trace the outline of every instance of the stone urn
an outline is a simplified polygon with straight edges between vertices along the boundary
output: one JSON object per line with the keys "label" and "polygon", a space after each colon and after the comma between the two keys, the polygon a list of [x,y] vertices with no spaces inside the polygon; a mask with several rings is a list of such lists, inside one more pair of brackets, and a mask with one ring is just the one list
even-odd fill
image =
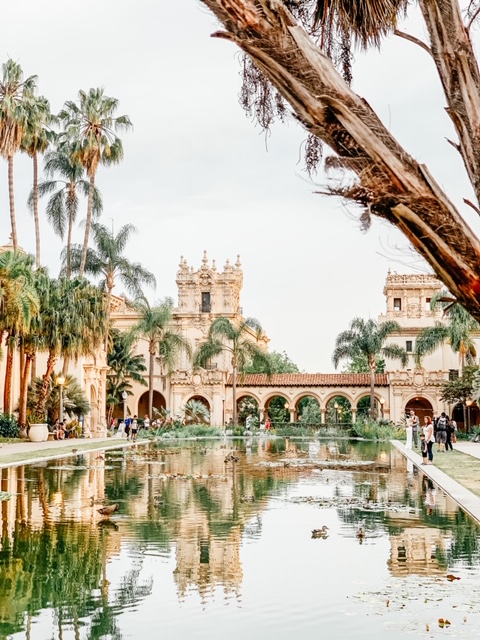
{"label": "stone urn", "polygon": [[30,425],[28,434],[30,441],[35,442],[43,442],[48,440],[49,434],[48,425],[45,423],[34,423]]}

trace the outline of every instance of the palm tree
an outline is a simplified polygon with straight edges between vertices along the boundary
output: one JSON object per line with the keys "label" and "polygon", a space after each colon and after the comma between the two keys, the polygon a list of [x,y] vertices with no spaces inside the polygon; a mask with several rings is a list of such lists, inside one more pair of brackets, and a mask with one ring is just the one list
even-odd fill
{"label": "palm tree", "polygon": [[10,59],[2,65],[2,80],[0,84],[0,155],[8,161],[9,200],[10,206],[11,229],[13,248],[15,252],[18,248],[18,241],[16,225],[14,194],[14,182],[13,157],[20,148],[22,141],[24,130],[27,124],[28,112],[27,104],[33,96],[36,84],[36,76],[31,76],[24,80],[22,70],[19,64]]}
{"label": "palm tree", "polygon": [[380,357],[400,360],[404,367],[408,362],[408,353],[402,348],[395,344],[385,344],[386,339],[393,333],[399,333],[402,329],[396,321],[389,321],[379,324],[374,320],[370,319],[366,321],[358,317],[351,321],[350,328],[337,336],[334,352],[332,358],[335,369],[342,359],[354,359],[361,355],[367,358],[370,372],[370,417],[375,418],[375,375]]}
{"label": "palm tree", "polygon": [[135,353],[135,347],[136,337],[130,332],[122,332],[117,329],[110,330],[110,346],[107,359],[107,363],[110,368],[107,378],[107,404],[109,408],[108,425],[110,422],[114,407],[122,402],[122,393],[125,392],[131,395],[131,380],[135,381],[142,385],[147,386],[144,376],[147,369],[143,355]]}
{"label": "palm tree", "polygon": [[52,117],[48,100],[42,96],[38,97],[33,96],[26,102],[27,110],[27,118],[23,134],[21,149],[27,153],[33,160],[33,172],[32,207],[34,216],[36,247],[36,264],[37,270],[40,266],[40,232],[38,206],[38,153],[43,154],[49,146],[53,136],[53,132],[48,127],[52,120]]}
{"label": "palm tree", "polygon": [[138,337],[143,336],[148,342],[149,357],[148,374],[149,380],[148,415],[152,417],[153,401],[153,376],[155,357],[159,355],[162,369],[169,373],[173,370],[180,352],[184,352],[191,358],[192,352],[190,344],[183,336],[177,333],[172,329],[173,317],[173,302],[172,298],[166,298],[152,306],[144,296],[140,296],[134,302],[134,306],[141,316],[132,329],[132,334]]}
{"label": "palm tree", "polygon": [[226,318],[216,318],[210,327],[207,341],[200,345],[194,357],[194,367],[206,367],[212,358],[225,351],[231,353],[232,379],[233,424],[237,424],[237,404],[236,399],[237,377],[240,372],[244,372],[254,359],[263,366],[267,375],[271,375],[271,363],[267,353],[257,344],[263,333],[260,323],[254,318],[248,318],[242,321],[236,326]]}
{"label": "palm tree", "polygon": [[39,300],[33,284],[33,257],[13,252],[5,252],[0,254],[0,340],[6,332],[7,358],[5,372],[4,397],[3,404],[5,413],[9,413],[11,409],[11,386],[14,349],[22,335],[28,331],[32,317],[39,313]]}
{"label": "palm tree", "polygon": [[436,322],[434,326],[424,329],[417,338],[415,350],[415,358],[418,365],[424,356],[433,352],[442,344],[448,340],[452,350],[459,355],[461,370],[463,372],[465,364],[472,365],[476,364],[477,353],[473,335],[480,330],[480,325],[462,306],[451,299],[447,291],[442,291],[433,296],[431,302],[432,311],[443,307],[445,322]]}
{"label": "palm tree", "polygon": [[[54,150],[45,155],[44,172],[48,179],[40,182],[38,189],[39,197],[52,194],[48,201],[46,208],[47,217],[55,232],[63,240],[67,231],[67,241],[65,249],[66,257],[66,277],[71,278],[71,250],[73,226],[78,214],[79,194],[88,198],[90,189],[90,182],[82,178],[85,172],[84,166],[72,159],[72,152],[68,150],[68,146],[64,145],[62,150]],[[93,194],[92,216],[96,218],[100,215],[103,205],[100,191],[95,186]],[[29,203],[33,204],[33,190],[29,199]]]}
{"label": "palm tree", "polygon": [[[104,338],[104,346],[107,353],[110,318],[111,295],[116,283],[116,278],[120,279],[130,295],[137,297],[141,295],[141,284],[155,286],[156,282],[154,275],[143,267],[140,263],[131,262],[124,254],[131,234],[137,230],[132,224],[123,225],[116,236],[106,227],[98,223],[93,223],[92,227],[95,249],[88,249],[85,267],[85,272],[91,275],[102,277],[100,288],[107,293],[106,300],[106,330]],[[71,247],[71,262],[72,272],[80,272],[83,258],[83,250],[78,244]],[[64,265],[66,261],[66,255],[63,251]]]}
{"label": "palm tree", "polygon": [[50,280],[49,290],[45,294],[41,331],[42,348],[48,351],[47,367],[42,379],[42,387],[39,393],[36,411],[40,413],[44,413],[50,382],[50,378],[59,357],[70,358],[76,358],[93,353],[100,345],[106,328],[105,324],[104,301],[102,292],[96,287],[84,279],[69,279],[62,277],[55,280]]}
{"label": "palm tree", "polygon": [[113,117],[118,105],[118,99],[105,96],[103,88],[91,89],[87,92],[79,90],[79,105],[71,101],[66,102],[58,117],[65,127],[62,136],[62,143],[72,148],[72,159],[84,167],[90,180],[90,185],[83,248],[79,269],[79,276],[83,276],[86,266],[90,231],[92,222],[93,202],[96,174],[99,165],[119,164],[123,157],[123,147],[121,139],[116,135],[116,131],[127,130],[133,125],[127,115]]}

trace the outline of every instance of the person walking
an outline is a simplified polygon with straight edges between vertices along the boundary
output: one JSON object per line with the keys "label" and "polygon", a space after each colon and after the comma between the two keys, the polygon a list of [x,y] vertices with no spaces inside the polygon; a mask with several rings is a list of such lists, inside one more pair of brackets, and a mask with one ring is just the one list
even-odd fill
{"label": "person walking", "polygon": [[446,435],[445,450],[448,451],[448,450],[453,451],[452,441],[455,433],[455,429],[453,424],[453,420],[448,420],[447,425],[446,431]]}
{"label": "person walking", "polygon": [[433,444],[435,440],[433,425],[430,416],[425,416],[424,420],[423,433],[426,445],[427,454],[428,462],[423,461],[426,464],[433,464]]}
{"label": "person walking", "polygon": [[447,416],[445,412],[442,412],[437,422],[437,431],[436,436],[437,448],[437,452],[445,452],[445,447],[447,436],[447,426],[449,421]]}
{"label": "person walking", "polygon": [[419,419],[417,415],[416,415],[414,410],[410,410],[409,419],[411,424],[412,430],[412,436],[413,446],[418,449],[418,441]]}
{"label": "person walking", "polygon": [[134,415],[132,421],[130,425],[131,437],[131,439],[134,443],[137,439],[138,427],[138,424],[137,415]]}

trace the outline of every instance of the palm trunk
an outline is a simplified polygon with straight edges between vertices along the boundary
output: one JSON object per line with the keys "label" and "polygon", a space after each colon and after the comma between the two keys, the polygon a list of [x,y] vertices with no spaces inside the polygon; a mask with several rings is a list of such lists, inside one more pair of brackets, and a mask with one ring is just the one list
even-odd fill
{"label": "palm trunk", "polygon": [[16,225],[15,209],[14,192],[14,173],[13,154],[8,157],[8,174],[9,196],[10,211],[11,225],[11,237],[14,251],[18,251],[18,241]]}
{"label": "palm trunk", "polygon": [[19,349],[19,370],[20,389],[22,389],[22,385],[24,384],[24,371],[25,353],[24,342],[22,339]]}
{"label": "palm trunk", "polygon": [[13,343],[9,340],[7,347],[7,356],[5,372],[4,399],[3,404],[5,413],[10,414],[11,412],[11,389],[12,379],[13,365],[14,347]]}
{"label": "palm trunk", "polygon": [[39,222],[38,199],[38,155],[36,151],[33,156],[33,208],[35,229],[36,263],[36,268],[39,269],[40,267],[40,231]]}
{"label": "palm trunk", "polygon": [[74,191],[75,187],[74,183],[70,183],[69,188],[69,216],[68,223],[67,242],[66,251],[67,249],[66,260],[66,276],[69,280],[71,276],[71,249],[73,228],[73,224],[75,216],[75,202]]}
{"label": "palm trunk", "polygon": [[153,373],[154,369],[155,347],[155,343],[152,344],[154,345],[150,344],[149,353],[149,384],[148,407],[148,415],[151,421],[153,418],[152,414],[153,410]]}
{"label": "palm trunk", "polygon": [[233,425],[236,426],[237,424],[237,403],[236,399],[237,393],[237,373],[236,362],[233,367],[232,380],[232,400],[233,404],[232,415]]}
{"label": "palm trunk", "polygon": [[375,374],[376,368],[370,367],[370,416],[372,419],[376,419],[375,402]]}
{"label": "palm trunk", "polygon": [[26,425],[27,406],[28,388],[29,378],[32,362],[35,358],[34,354],[26,353],[24,360],[23,369],[23,374],[20,392],[19,405],[19,423],[22,427]]}
{"label": "palm trunk", "polygon": [[111,307],[112,287],[108,287],[107,293],[106,304],[106,326],[105,333],[104,346],[105,354],[109,353],[108,352],[108,347],[109,333],[110,325]]}
{"label": "palm trunk", "polygon": [[50,381],[51,375],[53,371],[57,360],[57,356],[53,353],[49,352],[46,371],[43,377],[42,387],[41,388],[36,408],[36,413],[44,414],[50,385]]}
{"label": "palm trunk", "polygon": [[83,277],[85,269],[91,225],[92,220],[93,204],[93,200],[95,185],[95,175],[90,176],[90,185],[87,210],[87,215],[85,227],[85,231],[84,242],[81,261],[79,273],[79,277]]}

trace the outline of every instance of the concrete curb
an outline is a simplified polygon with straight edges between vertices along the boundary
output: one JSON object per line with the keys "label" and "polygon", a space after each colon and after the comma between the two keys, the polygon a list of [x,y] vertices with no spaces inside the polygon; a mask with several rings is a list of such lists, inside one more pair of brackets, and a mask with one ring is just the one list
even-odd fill
{"label": "concrete curb", "polygon": [[391,440],[392,444],[425,475],[430,478],[444,491],[458,503],[463,510],[480,523],[480,498],[448,476],[434,465],[421,466],[422,461],[422,457],[414,451],[406,448],[402,442],[395,440]]}

